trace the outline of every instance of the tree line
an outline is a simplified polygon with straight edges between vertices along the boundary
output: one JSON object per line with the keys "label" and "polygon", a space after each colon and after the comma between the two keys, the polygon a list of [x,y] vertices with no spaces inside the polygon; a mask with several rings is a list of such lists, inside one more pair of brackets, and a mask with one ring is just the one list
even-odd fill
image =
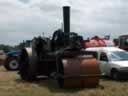
{"label": "tree line", "polygon": [[19,50],[24,47],[28,47],[31,46],[31,40],[26,40],[14,46],[2,44],[0,44],[0,50],[2,50],[7,53],[7,52],[15,50]]}

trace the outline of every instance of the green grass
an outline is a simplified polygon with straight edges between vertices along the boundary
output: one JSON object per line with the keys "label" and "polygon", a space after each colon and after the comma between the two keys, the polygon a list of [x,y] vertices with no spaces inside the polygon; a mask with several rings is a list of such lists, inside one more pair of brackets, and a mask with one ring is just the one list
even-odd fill
{"label": "green grass", "polygon": [[22,81],[17,73],[17,72],[6,71],[3,67],[0,67],[0,96],[127,96],[128,92],[128,81],[115,81],[108,79],[102,79],[100,80],[100,84],[97,88],[87,89],[89,88],[81,89],[60,89],[57,85],[55,81],[49,80],[44,80],[36,82],[31,83],[23,81]]}

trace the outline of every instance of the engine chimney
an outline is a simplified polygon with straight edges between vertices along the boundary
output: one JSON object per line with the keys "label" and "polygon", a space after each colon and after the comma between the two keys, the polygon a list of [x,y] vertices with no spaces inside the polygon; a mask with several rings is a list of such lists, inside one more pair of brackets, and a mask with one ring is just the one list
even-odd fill
{"label": "engine chimney", "polygon": [[63,9],[63,24],[64,32],[68,34],[70,31],[70,6],[64,6]]}

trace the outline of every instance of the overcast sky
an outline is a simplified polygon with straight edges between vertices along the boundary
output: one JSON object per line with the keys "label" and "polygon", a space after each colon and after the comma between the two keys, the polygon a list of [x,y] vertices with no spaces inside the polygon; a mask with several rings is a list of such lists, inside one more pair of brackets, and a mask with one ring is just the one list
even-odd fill
{"label": "overcast sky", "polygon": [[126,34],[128,31],[128,0],[0,0],[0,44],[4,43],[5,44],[10,44],[14,45],[24,40],[32,39],[34,36],[38,36],[43,34],[43,32],[44,32],[46,36],[51,36],[53,32],[57,29],[61,27],[62,19],[63,21],[62,14],[62,6],[65,5],[70,5],[71,7],[71,31],[76,32],[83,35],[86,39],[88,36],[101,35],[99,36],[107,35],[111,35],[112,38],[116,37],[122,34]]}

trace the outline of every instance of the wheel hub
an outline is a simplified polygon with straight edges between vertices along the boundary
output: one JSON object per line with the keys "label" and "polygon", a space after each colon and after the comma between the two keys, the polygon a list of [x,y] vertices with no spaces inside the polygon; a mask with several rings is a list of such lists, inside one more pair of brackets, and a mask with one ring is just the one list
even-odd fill
{"label": "wheel hub", "polygon": [[9,64],[10,68],[13,69],[17,69],[18,67],[18,62],[16,60],[12,60]]}

